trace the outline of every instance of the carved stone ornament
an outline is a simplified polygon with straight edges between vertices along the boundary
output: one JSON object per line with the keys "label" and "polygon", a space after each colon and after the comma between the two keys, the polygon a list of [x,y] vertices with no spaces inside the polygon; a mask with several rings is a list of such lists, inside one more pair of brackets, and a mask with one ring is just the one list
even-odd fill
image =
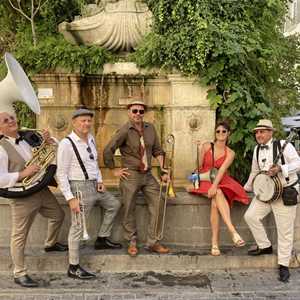
{"label": "carved stone ornament", "polygon": [[51,127],[52,128],[58,131],[62,131],[66,129],[68,126],[68,122],[67,122],[65,117],[61,114],[59,114],[54,117],[49,118],[49,123]]}
{"label": "carved stone ornament", "polygon": [[200,126],[201,126],[201,122],[200,119],[194,116],[190,116],[192,117],[189,120],[189,126],[192,131],[196,131],[199,130]]}
{"label": "carved stone ornament", "polygon": [[[59,25],[59,30],[69,42],[74,43],[72,44],[98,45],[112,51],[130,51],[136,48],[143,36],[149,31],[152,20],[152,14],[145,3],[139,0],[103,0],[101,1],[96,1],[98,6],[94,5],[92,6],[98,8],[93,10],[97,12],[96,14],[83,17],[70,23],[64,22]],[[92,14],[87,8],[86,12]]]}

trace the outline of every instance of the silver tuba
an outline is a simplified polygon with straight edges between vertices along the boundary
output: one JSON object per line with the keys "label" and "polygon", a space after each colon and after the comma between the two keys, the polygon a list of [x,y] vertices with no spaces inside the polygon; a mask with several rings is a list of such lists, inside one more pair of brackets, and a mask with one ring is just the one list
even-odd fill
{"label": "silver tuba", "polygon": [[[48,144],[43,140],[42,135],[37,133],[35,129],[29,129],[27,130],[20,130],[19,133],[33,148],[33,157],[26,165],[26,167],[32,164],[38,164],[41,168],[40,172],[31,178],[25,178],[22,182],[18,182],[16,186],[11,188],[0,188],[0,196],[6,198],[22,198],[28,196],[41,190],[45,187],[51,184],[55,184],[54,176],[56,171],[56,166],[54,163],[56,151],[56,147]],[[26,103],[33,112],[40,115],[40,106],[34,90],[28,78],[20,65],[10,53],[5,53],[5,60],[8,71],[6,77],[0,83],[0,112],[6,112],[15,116],[13,105],[14,102],[19,101]]]}

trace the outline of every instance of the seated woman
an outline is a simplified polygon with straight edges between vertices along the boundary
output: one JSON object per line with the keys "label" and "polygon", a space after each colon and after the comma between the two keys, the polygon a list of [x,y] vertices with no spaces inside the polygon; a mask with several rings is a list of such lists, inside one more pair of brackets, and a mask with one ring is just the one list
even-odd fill
{"label": "seated woman", "polygon": [[217,168],[217,173],[212,183],[209,181],[200,181],[199,188],[188,188],[188,192],[195,194],[206,194],[211,200],[211,212],[210,219],[212,231],[212,244],[211,253],[213,256],[217,256],[221,254],[219,248],[219,214],[221,215],[231,235],[233,242],[236,247],[241,247],[245,245],[245,241],[240,237],[231,221],[230,212],[230,208],[235,200],[247,205],[249,202],[249,198],[241,185],[227,174],[227,170],[234,160],[235,153],[227,145],[228,138],[230,133],[229,125],[225,122],[219,122],[216,127],[214,143],[206,143],[198,145],[198,153],[199,173],[203,173],[208,171],[214,167]]}

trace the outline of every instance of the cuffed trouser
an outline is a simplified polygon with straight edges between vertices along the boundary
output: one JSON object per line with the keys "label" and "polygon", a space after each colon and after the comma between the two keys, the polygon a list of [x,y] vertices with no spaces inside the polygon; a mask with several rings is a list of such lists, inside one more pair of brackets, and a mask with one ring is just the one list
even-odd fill
{"label": "cuffed trouser", "polygon": [[293,247],[294,233],[294,224],[296,215],[296,211],[297,205],[291,206],[285,206],[281,198],[273,202],[269,203],[265,203],[254,198],[244,216],[245,220],[248,225],[259,248],[266,248],[271,246],[271,243],[267,236],[265,229],[261,220],[272,211],[274,216],[277,230],[278,242],[278,264],[286,266],[289,266],[291,256]]}
{"label": "cuffed trouser", "polygon": [[[70,184],[72,192],[75,196],[77,190],[81,192],[82,198],[82,202],[84,206],[84,212],[85,220],[87,221],[89,217],[92,208],[97,201],[104,210],[103,220],[98,233],[98,237],[110,237],[112,229],[114,220],[120,208],[121,204],[111,193],[107,192],[97,192],[97,182],[94,180],[88,180],[86,181],[70,181]],[[71,215],[71,226],[69,232],[68,238],[69,254],[69,263],[75,265],[79,264],[79,251],[80,241],[82,238],[83,230],[82,226],[78,222],[79,214],[75,215],[73,212]]]}
{"label": "cuffed trouser", "polygon": [[124,229],[124,236],[125,240],[129,241],[132,239],[136,238],[137,233],[136,220],[136,197],[138,192],[142,191],[145,196],[147,202],[149,214],[149,221],[147,233],[147,239],[146,244],[149,246],[154,244],[157,240],[155,230],[155,226],[160,209],[159,207],[161,203],[159,201],[159,185],[157,181],[153,176],[150,171],[146,173],[142,173],[137,171],[129,170],[130,175],[126,180],[121,178],[120,183],[120,188],[124,209],[124,213],[123,220],[122,224]]}
{"label": "cuffed trouser", "polygon": [[49,218],[48,223],[48,232],[44,247],[49,247],[53,245],[57,242],[59,231],[62,225],[64,218],[64,213],[54,195],[50,192],[48,188],[46,188],[41,191],[25,198],[13,199],[10,202],[12,214],[12,230],[10,247],[11,251],[11,254],[14,266],[14,277],[17,278],[26,275],[26,267],[24,261],[24,251],[28,234],[32,224],[37,214],[38,213],[47,218]]}

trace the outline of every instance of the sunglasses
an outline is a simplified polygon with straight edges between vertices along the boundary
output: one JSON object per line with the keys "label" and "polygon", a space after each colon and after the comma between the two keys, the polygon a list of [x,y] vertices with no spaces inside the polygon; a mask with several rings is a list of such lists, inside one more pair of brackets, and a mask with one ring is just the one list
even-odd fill
{"label": "sunglasses", "polygon": [[86,149],[89,154],[89,158],[92,160],[96,159],[95,158],[90,147],[88,145],[87,149]]}
{"label": "sunglasses", "polygon": [[3,124],[7,124],[11,121],[15,120],[15,117],[14,116],[10,116],[5,118],[4,118],[2,122]]}
{"label": "sunglasses", "polygon": [[143,115],[145,111],[145,110],[132,109],[131,111],[133,114],[137,114],[139,112],[140,115]]}
{"label": "sunglasses", "polygon": [[227,133],[227,130],[216,130],[216,133]]}

